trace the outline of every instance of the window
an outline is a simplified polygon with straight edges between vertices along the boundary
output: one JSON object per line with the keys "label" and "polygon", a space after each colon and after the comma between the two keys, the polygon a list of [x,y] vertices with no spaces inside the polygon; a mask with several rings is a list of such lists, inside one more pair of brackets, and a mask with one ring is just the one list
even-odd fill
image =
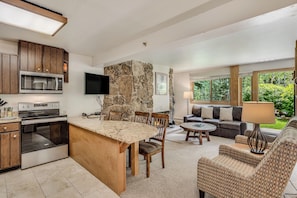
{"label": "window", "polygon": [[194,82],[193,83],[193,89],[194,99],[195,101],[204,102],[224,102],[222,103],[231,101],[230,100],[230,79],[228,78],[218,78],[220,79],[206,80],[198,80]]}
{"label": "window", "polygon": [[201,81],[197,81],[193,83],[193,88],[194,100],[199,101],[210,101],[210,85],[211,81],[209,80],[203,80]]}
{"label": "window", "polygon": [[218,79],[212,80],[212,87],[211,85],[212,92],[211,90],[212,96],[212,101],[230,101],[230,93],[229,89],[230,85],[230,81],[229,78],[221,78],[223,79]]}
{"label": "window", "polygon": [[242,101],[250,101],[252,100],[251,91],[251,76],[243,76],[242,79],[242,85],[241,89],[243,90],[241,90],[242,96]]}
{"label": "window", "polygon": [[277,116],[283,116],[290,117],[294,115],[294,84],[292,80],[292,71],[278,71],[276,72],[267,72],[259,73],[258,80],[259,91],[258,95],[259,101],[264,101],[273,102],[275,107]]}

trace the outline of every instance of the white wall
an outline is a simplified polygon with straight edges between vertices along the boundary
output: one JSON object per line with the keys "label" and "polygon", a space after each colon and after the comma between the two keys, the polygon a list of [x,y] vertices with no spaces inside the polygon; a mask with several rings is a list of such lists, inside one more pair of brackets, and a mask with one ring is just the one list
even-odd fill
{"label": "white wall", "polygon": [[[187,101],[183,97],[183,92],[191,89],[191,80],[200,79],[207,77],[209,77],[229,74],[229,67],[225,67],[221,68],[215,68],[207,70],[201,70],[193,71],[185,73],[174,73],[174,81],[175,103],[175,110],[174,119],[183,119],[183,116],[187,114]],[[239,66],[239,74],[250,73],[253,71],[257,71],[273,69],[290,68],[294,68],[294,63],[295,65],[294,59],[284,59],[286,60],[269,61],[269,62],[249,64]],[[193,104],[190,104],[189,112],[191,112],[191,108]]]}
{"label": "white wall", "polygon": [[154,105],[153,108],[153,112],[166,111],[170,110],[169,109],[169,90],[167,86],[167,94],[165,95],[156,95],[155,92],[155,72],[164,73],[168,75],[167,82],[168,87],[169,85],[169,70],[170,68],[166,66],[154,65],[153,64],[154,79],[153,83],[154,89],[153,101]]}
{"label": "white wall", "polygon": [[[191,90],[190,75],[190,73],[175,73],[173,79],[174,77],[174,86],[175,106],[174,119],[183,119],[183,115],[184,117],[187,113],[187,100],[183,98],[183,95],[184,91],[188,91]],[[191,105],[190,103],[189,108],[190,109],[191,109]],[[188,111],[191,112],[190,110]]]}

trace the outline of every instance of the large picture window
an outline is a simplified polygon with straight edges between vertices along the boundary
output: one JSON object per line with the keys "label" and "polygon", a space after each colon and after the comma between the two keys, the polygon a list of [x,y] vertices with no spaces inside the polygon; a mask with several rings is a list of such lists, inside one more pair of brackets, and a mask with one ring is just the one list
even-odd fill
{"label": "large picture window", "polygon": [[200,102],[221,103],[229,102],[230,100],[230,79],[228,78],[218,78],[220,79],[204,80],[197,80],[193,82],[193,87],[194,101]]}

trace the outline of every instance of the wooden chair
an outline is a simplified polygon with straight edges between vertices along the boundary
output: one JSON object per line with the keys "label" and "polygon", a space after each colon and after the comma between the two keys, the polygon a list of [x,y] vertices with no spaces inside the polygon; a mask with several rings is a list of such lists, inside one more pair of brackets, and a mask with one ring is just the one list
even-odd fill
{"label": "wooden chair", "polygon": [[[135,111],[134,122],[145,123],[143,124],[148,124],[149,120],[150,113],[148,112]],[[131,167],[131,146],[128,147],[129,153],[128,153],[129,155],[129,167]]]}
{"label": "wooden chair", "polygon": [[145,112],[135,111],[134,122],[136,122],[148,124],[150,114],[149,112]]}
{"label": "wooden chair", "polygon": [[154,113],[152,113],[151,120],[151,125],[155,126],[158,130],[158,134],[154,137],[150,138],[148,142],[140,142],[139,145],[139,154],[143,155],[145,157],[146,161],[146,176],[149,177],[150,175],[150,168],[151,156],[157,154],[157,153],[161,153],[162,157],[162,167],[165,168],[164,151],[165,145],[166,127],[168,126],[169,118],[168,114]]}
{"label": "wooden chair", "polygon": [[118,121],[122,120],[122,112],[114,111],[110,111],[109,113],[108,120],[113,120]]}

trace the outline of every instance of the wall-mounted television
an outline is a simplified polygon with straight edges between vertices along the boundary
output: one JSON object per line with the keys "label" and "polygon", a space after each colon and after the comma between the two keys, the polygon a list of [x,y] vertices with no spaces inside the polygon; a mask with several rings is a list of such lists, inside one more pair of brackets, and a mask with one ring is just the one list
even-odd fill
{"label": "wall-mounted television", "polygon": [[89,73],[85,73],[85,94],[109,94],[109,76],[102,75]]}

